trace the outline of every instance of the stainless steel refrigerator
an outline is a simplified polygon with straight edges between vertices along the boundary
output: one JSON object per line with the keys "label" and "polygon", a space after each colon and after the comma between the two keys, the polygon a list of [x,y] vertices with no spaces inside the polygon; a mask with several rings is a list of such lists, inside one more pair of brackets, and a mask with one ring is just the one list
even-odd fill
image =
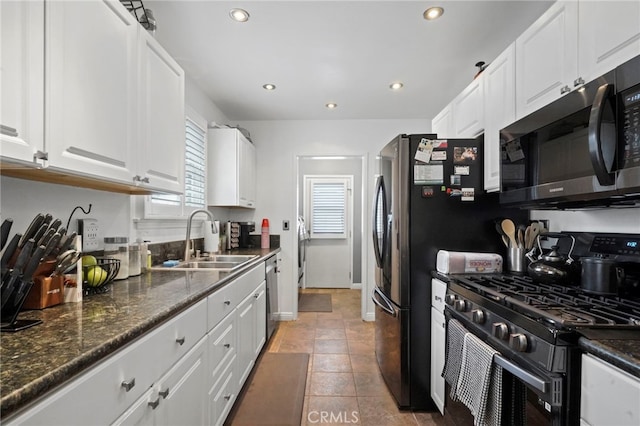
{"label": "stainless steel refrigerator", "polygon": [[372,297],[375,304],[375,348],[378,365],[386,383],[400,408],[420,410],[436,410],[430,395],[430,333],[431,273],[435,268],[437,250],[492,252],[505,256],[506,251],[495,228],[495,219],[502,217],[511,217],[518,223],[524,223],[529,215],[524,211],[500,208],[498,194],[485,194],[483,187],[483,139],[438,139],[434,134],[397,135],[379,154],[379,176],[377,180],[372,214],[373,224],[373,243],[376,261],[376,286]]}

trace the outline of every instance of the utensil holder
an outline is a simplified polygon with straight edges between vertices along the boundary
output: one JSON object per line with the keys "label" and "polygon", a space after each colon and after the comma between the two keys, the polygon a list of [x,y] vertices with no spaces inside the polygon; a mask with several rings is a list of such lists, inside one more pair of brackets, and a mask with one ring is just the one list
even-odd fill
{"label": "utensil holder", "polygon": [[525,249],[517,247],[511,247],[508,249],[507,264],[507,270],[512,273],[519,274],[524,274],[526,269],[525,254]]}

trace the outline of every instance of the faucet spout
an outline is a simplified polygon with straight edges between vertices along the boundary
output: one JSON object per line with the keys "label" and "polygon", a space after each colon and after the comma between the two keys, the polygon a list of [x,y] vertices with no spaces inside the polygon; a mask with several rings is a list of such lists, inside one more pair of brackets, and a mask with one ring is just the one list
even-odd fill
{"label": "faucet spout", "polygon": [[184,261],[186,262],[190,260],[190,248],[189,250],[190,242],[190,237],[193,217],[198,213],[203,213],[208,216],[212,223],[212,232],[217,234],[217,229],[215,229],[214,218],[211,212],[205,209],[195,209],[189,216],[187,221],[187,225],[185,241]]}

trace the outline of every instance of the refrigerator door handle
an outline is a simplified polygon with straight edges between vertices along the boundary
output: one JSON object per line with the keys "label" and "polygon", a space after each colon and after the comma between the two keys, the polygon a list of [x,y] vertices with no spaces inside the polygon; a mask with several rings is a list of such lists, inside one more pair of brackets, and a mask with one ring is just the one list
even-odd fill
{"label": "refrigerator door handle", "polygon": [[[372,226],[373,244],[377,267],[379,268],[383,268],[383,262],[386,238],[387,239],[385,222],[387,217],[386,198],[386,193],[383,176],[378,176],[374,193],[374,199],[372,213]],[[382,241],[380,241],[380,236],[379,232],[382,232]]]}
{"label": "refrigerator door handle", "polygon": [[372,301],[384,311],[395,318],[398,314],[394,308],[378,288],[376,286],[372,297]]}

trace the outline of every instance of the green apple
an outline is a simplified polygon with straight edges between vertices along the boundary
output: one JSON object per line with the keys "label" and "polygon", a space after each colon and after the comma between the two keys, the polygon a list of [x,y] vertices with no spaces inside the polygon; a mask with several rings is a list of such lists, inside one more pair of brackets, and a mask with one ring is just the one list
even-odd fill
{"label": "green apple", "polygon": [[85,274],[85,280],[89,287],[95,287],[99,286],[105,282],[107,278],[107,273],[104,269],[96,265],[94,265],[87,268]]}
{"label": "green apple", "polygon": [[97,265],[97,260],[94,256],[90,255],[83,255],[81,259],[83,267],[84,266],[90,266]]}

